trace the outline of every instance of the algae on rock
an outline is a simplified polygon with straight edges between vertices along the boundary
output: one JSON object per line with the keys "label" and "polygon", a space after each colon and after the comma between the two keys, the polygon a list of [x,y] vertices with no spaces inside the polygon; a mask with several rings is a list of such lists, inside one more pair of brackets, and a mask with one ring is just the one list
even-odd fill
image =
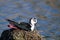
{"label": "algae on rock", "polygon": [[12,32],[13,38],[15,40],[41,40],[41,36],[36,32],[38,31],[31,31],[19,30],[15,30]]}

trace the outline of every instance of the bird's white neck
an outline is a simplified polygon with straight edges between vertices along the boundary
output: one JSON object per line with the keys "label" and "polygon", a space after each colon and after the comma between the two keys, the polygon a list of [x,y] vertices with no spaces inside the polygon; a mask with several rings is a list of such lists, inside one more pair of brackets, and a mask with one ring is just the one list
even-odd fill
{"label": "bird's white neck", "polygon": [[31,24],[31,31],[33,31],[35,27],[35,24]]}
{"label": "bird's white neck", "polygon": [[35,27],[36,22],[37,24],[37,19],[33,18],[32,18],[30,22],[31,27],[31,31],[33,31]]}

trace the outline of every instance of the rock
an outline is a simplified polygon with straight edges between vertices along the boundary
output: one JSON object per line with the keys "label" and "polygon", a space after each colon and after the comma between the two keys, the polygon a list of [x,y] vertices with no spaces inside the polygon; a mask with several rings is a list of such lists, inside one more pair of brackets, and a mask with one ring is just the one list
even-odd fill
{"label": "rock", "polygon": [[11,36],[11,32],[15,29],[10,29],[8,30],[4,30],[1,35],[0,40],[14,40],[12,34]]}
{"label": "rock", "polygon": [[41,40],[41,36],[35,31],[31,31],[31,32],[23,30],[15,30],[11,33],[13,34],[13,39],[18,40]]}
{"label": "rock", "polygon": [[3,31],[2,36],[1,34],[0,40],[41,40],[41,36],[39,35],[37,31],[28,31],[22,30],[16,29],[18,30],[11,29],[9,30],[7,30]]}

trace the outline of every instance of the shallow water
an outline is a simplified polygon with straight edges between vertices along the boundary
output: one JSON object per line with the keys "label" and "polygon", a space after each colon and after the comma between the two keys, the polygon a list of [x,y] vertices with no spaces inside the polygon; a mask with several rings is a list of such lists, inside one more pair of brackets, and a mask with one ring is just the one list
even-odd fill
{"label": "shallow water", "polygon": [[[47,2],[47,0],[0,0],[0,35],[2,33],[3,30],[10,29],[7,26],[8,25],[8,22],[5,19],[8,18],[17,22],[21,22],[21,21],[28,22],[31,17],[36,17],[38,19],[38,23],[37,23],[36,28],[40,33],[43,36],[44,39],[46,39],[46,40],[60,40],[60,7],[57,6],[59,4],[59,1],[55,2],[58,3],[58,4],[55,5],[55,4],[53,5],[53,3],[50,5],[46,3]],[[52,2],[53,2],[53,1]],[[53,6],[52,6],[53,5]]]}

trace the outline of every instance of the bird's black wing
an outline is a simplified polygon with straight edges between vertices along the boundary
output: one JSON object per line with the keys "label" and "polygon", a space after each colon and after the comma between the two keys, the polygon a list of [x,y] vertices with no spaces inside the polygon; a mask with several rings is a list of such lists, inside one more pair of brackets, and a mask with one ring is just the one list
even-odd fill
{"label": "bird's black wing", "polygon": [[21,28],[28,30],[31,30],[31,27],[29,23],[22,22],[19,24]]}
{"label": "bird's black wing", "polygon": [[20,25],[23,25],[28,28],[32,28],[31,27],[29,23],[21,22]]}
{"label": "bird's black wing", "polygon": [[10,23],[13,24],[18,25],[18,23],[9,19],[5,19]]}

